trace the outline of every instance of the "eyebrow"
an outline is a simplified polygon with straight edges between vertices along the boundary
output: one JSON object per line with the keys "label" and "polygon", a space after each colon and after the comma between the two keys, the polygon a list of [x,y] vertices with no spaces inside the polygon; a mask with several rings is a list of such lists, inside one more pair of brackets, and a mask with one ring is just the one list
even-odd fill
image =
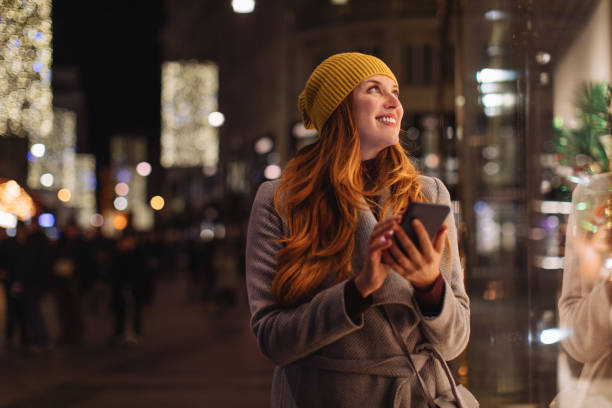
{"label": "eyebrow", "polygon": [[[366,79],[364,82],[368,83],[366,82],[374,83],[379,85],[383,85],[383,83],[377,80],[371,79]],[[392,89],[399,89],[398,85],[397,85],[394,83],[392,87]]]}

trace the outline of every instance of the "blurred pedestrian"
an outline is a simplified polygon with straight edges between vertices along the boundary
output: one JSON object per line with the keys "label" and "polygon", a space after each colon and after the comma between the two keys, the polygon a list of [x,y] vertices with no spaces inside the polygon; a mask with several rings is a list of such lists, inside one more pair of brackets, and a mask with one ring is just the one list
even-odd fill
{"label": "blurred pedestrian", "polygon": [[34,350],[40,350],[48,345],[49,341],[47,327],[41,311],[41,301],[44,295],[50,291],[51,281],[51,262],[53,258],[51,244],[36,219],[32,219],[30,226],[30,230],[26,240],[26,248],[23,259],[19,262],[21,270],[23,274],[23,288],[24,294],[27,331],[30,338],[30,343]]}
{"label": "blurred pedestrian", "polygon": [[236,305],[236,297],[239,281],[238,263],[239,259],[239,255],[232,241],[227,238],[217,239],[214,246],[213,265],[215,276],[214,297],[216,308],[218,313],[223,313],[228,311]]}
{"label": "blurred pedestrian", "polygon": [[[127,232],[118,240],[110,272],[112,291],[113,329],[112,344],[137,344],[141,339],[143,334],[142,325],[142,319],[143,309],[147,300],[147,294],[149,286],[149,279],[142,254],[138,251],[136,238],[133,232]],[[133,319],[128,329],[126,322],[129,311]]]}
{"label": "blurred pedestrian", "polygon": [[83,257],[86,253],[77,224],[70,223],[65,229],[57,245],[53,266],[53,276],[58,315],[60,326],[60,337],[58,343],[68,345],[81,345],[83,338],[84,327],[81,306],[80,280],[83,264]]}
{"label": "blurred pedestrian", "polygon": [[19,274],[19,262],[24,259],[27,236],[26,228],[20,221],[16,228],[15,238],[6,236],[0,242],[0,250],[2,254],[0,258],[0,275],[2,279],[5,292],[6,306],[5,342],[6,348],[13,348],[15,344],[15,334],[19,333],[19,342],[22,347],[28,346],[29,342],[27,332],[25,298],[23,291],[23,275]]}
{"label": "blurred pedestrian", "polygon": [[190,240],[188,248],[189,254],[189,263],[188,302],[199,301],[211,301],[213,298],[215,279],[215,272],[213,264],[213,240],[202,236],[199,236]]}

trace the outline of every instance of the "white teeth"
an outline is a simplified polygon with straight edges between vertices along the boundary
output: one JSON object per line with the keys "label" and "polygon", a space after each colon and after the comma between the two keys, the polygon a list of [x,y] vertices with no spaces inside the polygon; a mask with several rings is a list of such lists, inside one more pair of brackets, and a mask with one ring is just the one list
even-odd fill
{"label": "white teeth", "polygon": [[395,124],[396,122],[396,120],[394,118],[390,117],[381,117],[376,120],[378,120],[384,122]]}

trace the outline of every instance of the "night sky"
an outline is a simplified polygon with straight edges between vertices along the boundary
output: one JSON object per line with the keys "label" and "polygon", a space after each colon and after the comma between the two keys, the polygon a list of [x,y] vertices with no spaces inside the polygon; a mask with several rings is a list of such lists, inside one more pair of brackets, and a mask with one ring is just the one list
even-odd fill
{"label": "night sky", "polygon": [[160,118],[161,67],[160,32],[163,22],[163,0],[86,2],[71,0],[53,1],[53,70],[63,67],[75,67],[80,75],[82,91],[85,97],[86,134],[79,134],[79,153],[94,153],[98,160],[98,170],[109,163],[109,139],[114,134],[138,134],[147,137],[150,143],[149,158],[154,157],[159,148]]}

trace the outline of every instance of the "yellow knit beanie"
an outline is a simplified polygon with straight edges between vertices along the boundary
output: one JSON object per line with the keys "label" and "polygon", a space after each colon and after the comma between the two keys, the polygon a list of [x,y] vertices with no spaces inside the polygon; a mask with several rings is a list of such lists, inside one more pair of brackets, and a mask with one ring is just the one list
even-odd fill
{"label": "yellow knit beanie", "polygon": [[397,80],[393,73],[383,61],[373,56],[355,52],[349,52],[332,55],[319,64],[314,70],[307,81],[304,89],[298,97],[298,108],[301,113],[304,126],[309,129],[314,127],[320,133],[323,126],[329,117],[343,100],[350,94],[357,85],[365,79],[378,74],[389,76],[397,85]]}

